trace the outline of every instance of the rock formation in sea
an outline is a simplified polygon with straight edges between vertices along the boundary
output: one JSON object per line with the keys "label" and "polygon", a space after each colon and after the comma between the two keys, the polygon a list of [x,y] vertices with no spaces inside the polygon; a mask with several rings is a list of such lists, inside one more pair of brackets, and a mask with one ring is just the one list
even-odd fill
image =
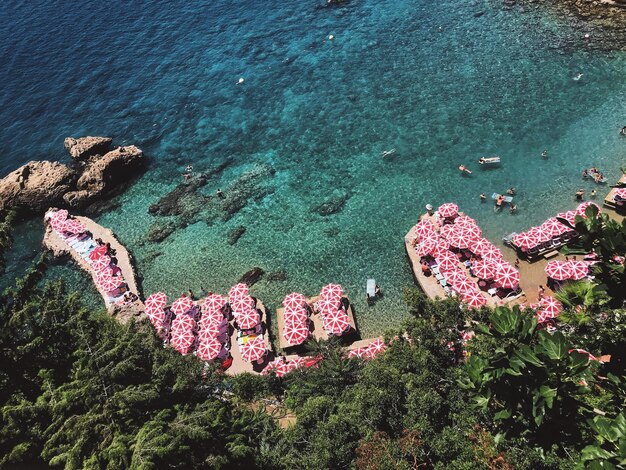
{"label": "rock formation in sea", "polygon": [[49,207],[83,208],[101,198],[116,188],[123,182],[138,174],[145,162],[142,151],[134,145],[110,149],[111,139],[106,137],[88,137],[79,139],[69,138],[65,139],[65,146],[74,161],[71,165],[66,165],[58,162],[42,161],[31,161],[9,174],[0,181],[0,210],[14,208],[32,214],[41,214]]}

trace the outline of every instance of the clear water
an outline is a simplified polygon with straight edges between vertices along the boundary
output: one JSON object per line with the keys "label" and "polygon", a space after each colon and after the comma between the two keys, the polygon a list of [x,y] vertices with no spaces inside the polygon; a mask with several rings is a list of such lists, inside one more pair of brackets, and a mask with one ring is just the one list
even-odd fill
{"label": "clear water", "polygon": [[[322,8],[323,0],[297,2],[265,1],[81,2],[80,6],[42,0],[0,3],[0,169],[5,173],[31,159],[67,160],[62,144],[64,136],[109,135],[119,144],[135,143],[150,157],[150,170],[121,197],[122,207],[99,218],[101,223],[112,228],[136,256],[146,292],[161,290],[173,295],[202,286],[222,293],[250,268],[258,265],[267,271],[286,270],[287,281],[260,281],[251,291],[274,308],[291,289],[314,295],[325,282],[341,282],[354,302],[359,325],[365,337],[397,324],[407,315],[401,300],[402,287],[413,283],[403,249],[403,237],[426,205],[452,201],[478,220],[485,233],[494,241],[574,205],[573,194],[580,185],[590,192],[593,184],[580,181],[581,168],[596,165],[614,180],[625,161],[626,140],[618,137],[626,105],[625,54],[589,52],[584,46],[563,48],[564,39],[579,35],[544,11],[502,10],[500,1],[466,1],[354,0],[342,8]],[[229,221],[199,222],[177,232],[158,245],[144,241],[148,229],[158,218],[148,214],[148,207],[182,181],[180,173],[188,162],[201,172],[222,162],[230,155],[235,162],[205,188],[206,193],[227,187],[256,164],[270,164],[277,173],[266,181],[272,193],[249,203]],[[478,194],[505,190],[512,185],[518,187],[518,214],[494,213],[491,204],[480,204]],[[19,238],[8,269],[16,270],[36,248],[42,227],[32,222]],[[386,295],[374,308],[364,304],[366,278],[374,276]],[[326,217],[310,210],[333,197],[349,196],[342,211]],[[475,159],[494,154],[502,155],[503,165],[495,170],[479,169]],[[235,246],[226,244],[227,232],[242,224],[248,229]],[[475,170],[471,177],[459,176],[459,162]],[[383,161],[381,151],[396,147],[397,155]],[[544,147],[549,150],[549,160],[539,158]],[[578,71],[584,74],[580,82],[572,79]],[[60,267],[52,275],[67,275]]]}

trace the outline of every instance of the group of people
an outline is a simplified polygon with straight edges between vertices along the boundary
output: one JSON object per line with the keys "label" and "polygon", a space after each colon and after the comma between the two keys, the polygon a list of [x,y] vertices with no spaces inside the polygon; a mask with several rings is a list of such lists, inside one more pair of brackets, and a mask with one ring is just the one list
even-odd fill
{"label": "group of people", "polygon": [[582,177],[585,178],[592,177],[596,183],[600,183],[604,181],[604,177],[603,173],[599,170],[595,167],[588,169],[584,169],[582,173]]}

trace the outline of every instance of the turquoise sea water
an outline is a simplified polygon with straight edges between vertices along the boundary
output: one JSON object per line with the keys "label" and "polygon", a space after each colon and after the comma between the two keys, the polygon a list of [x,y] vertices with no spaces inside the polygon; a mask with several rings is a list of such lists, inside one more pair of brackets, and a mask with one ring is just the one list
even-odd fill
{"label": "turquoise sea water", "polygon": [[[626,58],[624,54],[592,52],[579,33],[544,11],[503,10],[500,1],[467,1],[353,0],[341,8],[325,8],[322,1],[215,1],[127,2],[1,2],[0,8],[0,168],[4,174],[31,159],[67,160],[62,144],[64,136],[109,135],[118,144],[138,144],[150,158],[149,170],[120,197],[121,207],[97,218],[101,224],[111,227],[136,256],[145,292],[162,290],[172,295],[202,286],[224,293],[250,267],[286,271],[286,281],[261,281],[251,290],[273,309],[291,289],[313,296],[325,282],[340,282],[355,303],[359,326],[365,337],[397,324],[407,315],[401,299],[402,287],[412,284],[402,238],[428,203],[457,202],[494,242],[510,231],[524,229],[561,210],[574,207],[573,194],[578,187],[594,188],[580,179],[581,168],[598,165],[613,180],[626,160],[626,139],[619,139],[618,129],[626,124]],[[181,172],[188,162],[201,172],[229,160],[233,162],[201,191],[209,194],[232,185],[249,170],[267,165],[276,171],[262,180],[262,191],[229,220],[202,218],[158,244],[146,242],[146,233],[158,218],[148,214],[148,207],[182,181]],[[41,238],[41,225],[36,220],[21,228],[9,268],[9,274],[28,262]],[[503,191],[512,185],[518,188],[518,214],[494,213],[491,204],[480,204],[478,194]],[[375,307],[365,307],[364,290],[367,277],[375,277],[386,295]],[[325,217],[311,210],[323,202],[344,198],[343,210]],[[67,277],[72,285],[85,287],[85,278],[65,267],[55,267],[50,275]],[[492,170],[480,169],[475,160],[495,153],[502,156],[503,166]],[[228,232],[241,224],[248,230],[233,247],[226,242]],[[468,178],[458,174],[460,162],[475,170]],[[381,159],[382,150],[397,148],[394,157]],[[544,147],[550,152],[547,161],[539,158]]]}

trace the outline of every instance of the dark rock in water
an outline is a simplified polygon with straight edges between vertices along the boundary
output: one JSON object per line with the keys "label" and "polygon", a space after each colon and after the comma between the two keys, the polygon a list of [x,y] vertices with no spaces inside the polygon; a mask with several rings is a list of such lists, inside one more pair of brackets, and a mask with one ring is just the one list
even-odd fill
{"label": "dark rock in water", "polygon": [[333,198],[311,209],[311,212],[317,213],[323,216],[331,215],[342,211],[347,201],[350,197],[350,194],[345,194]]}
{"label": "dark rock in water", "polygon": [[286,281],[287,279],[287,275],[286,271],[281,269],[277,271],[270,273],[267,274],[267,280],[270,281]]}
{"label": "dark rock in water", "polygon": [[112,139],[108,137],[96,137],[89,136],[76,139],[77,138],[67,137],[64,141],[64,146],[70,155],[74,160],[82,160],[97,155],[105,155],[110,149]]}
{"label": "dark rock in water", "polygon": [[478,11],[480,12],[476,12],[473,16],[477,18],[478,18],[484,15],[485,13],[485,11]]}
{"label": "dark rock in water", "polygon": [[228,236],[227,243],[230,245],[234,245],[245,232],[246,230],[247,229],[243,226],[238,226],[229,233]]}
{"label": "dark rock in water", "polygon": [[250,286],[258,282],[265,273],[265,271],[259,267],[255,267],[247,272],[239,279],[238,283],[244,283]]}
{"label": "dark rock in water", "polygon": [[335,227],[331,227],[333,228],[328,228],[324,230],[324,232],[327,236],[331,238],[336,236],[339,235],[340,231],[339,228]]}
{"label": "dark rock in water", "polygon": [[270,185],[268,181],[275,174],[275,170],[271,167],[267,165],[256,165],[253,169],[243,174],[232,184],[224,192],[224,199],[222,199],[222,207],[225,213],[222,218],[227,221],[231,218],[252,200],[259,201],[264,197],[274,192],[274,187]]}
{"label": "dark rock in water", "polygon": [[103,200],[97,201],[91,204],[84,209],[84,213],[88,216],[92,216],[112,211],[120,208],[121,204],[118,198],[112,198],[114,199]]}
{"label": "dark rock in water", "polygon": [[144,263],[148,264],[152,262],[157,258],[163,254],[163,252],[159,251],[154,251],[149,253],[144,256]]}
{"label": "dark rock in water", "polygon": [[169,216],[174,216],[181,215],[185,210],[186,204],[197,202],[201,204],[211,197],[197,194],[198,189],[204,187],[207,183],[207,179],[202,176],[198,176],[180,184],[169,193],[154,204],[149,207],[149,213],[154,215]]}
{"label": "dark rock in water", "polygon": [[148,241],[153,242],[158,242],[162,241],[172,234],[176,230],[177,226],[175,223],[171,222],[162,223],[160,222],[156,222],[151,226],[147,235]]}

